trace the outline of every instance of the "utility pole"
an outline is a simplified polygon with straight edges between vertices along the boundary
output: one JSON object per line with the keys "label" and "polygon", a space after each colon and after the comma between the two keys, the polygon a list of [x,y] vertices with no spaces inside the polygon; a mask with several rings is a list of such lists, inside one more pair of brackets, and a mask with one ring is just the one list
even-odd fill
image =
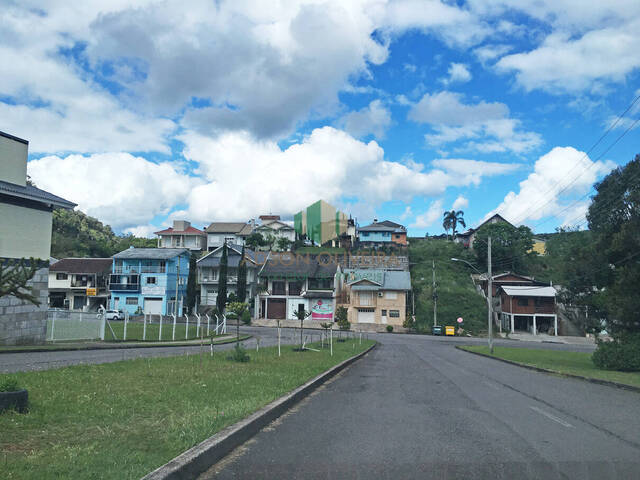
{"label": "utility pole", "polygon": [[434,327],[437,326],[437,292],[436,288],[435,269],[435,260],[433,260],[432,263],[432,267],[433,287],[432,285],[433,293],[433,305],[434,303],[433,317]]}
{"label": "utility pole", "polygon": [[492,355],[493,353],[493,331],[492,312],[493,308],[492,279],[492,270],[491,247],[491,238],[489,235],[488,240],[488,290],[487,294],[488,304],[488,340],[489,350]]}

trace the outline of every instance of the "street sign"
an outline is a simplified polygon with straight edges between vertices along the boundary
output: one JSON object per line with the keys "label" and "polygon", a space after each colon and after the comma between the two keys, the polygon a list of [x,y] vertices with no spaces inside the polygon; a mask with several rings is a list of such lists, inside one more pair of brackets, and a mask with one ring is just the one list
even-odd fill
{"label": "street sign", "polygon": [[463,323],[463,318],[461,317],[460,316],[457,320],[458,323],[461,324]]}
{"label": "street sign", "polygon": [[86,291],[86,295],[89,296],[96,296],[97,294],[97,289],[95,288],[87,288]]}

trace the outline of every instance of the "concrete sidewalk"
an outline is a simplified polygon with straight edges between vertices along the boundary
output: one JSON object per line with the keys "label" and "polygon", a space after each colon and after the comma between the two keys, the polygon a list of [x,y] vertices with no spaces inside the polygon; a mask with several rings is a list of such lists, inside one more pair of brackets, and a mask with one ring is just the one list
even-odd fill
{"label": "concrete sidewalk", "polygon": [[502,338],[507,338],[513,340],[544,343],[558,343],[572,345],[594,345],[596,340],[592,337],[566,336],[556,336],[545,334],[539,334],[535,335],[527,333],[515,333],[513,334],[509,334],[508,337],[502,334]]}

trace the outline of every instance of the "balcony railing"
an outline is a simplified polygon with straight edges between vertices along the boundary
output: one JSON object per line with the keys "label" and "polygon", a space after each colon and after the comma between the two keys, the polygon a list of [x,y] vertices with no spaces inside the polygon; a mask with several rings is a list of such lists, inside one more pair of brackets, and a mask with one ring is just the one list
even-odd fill
{"label": "balcony railing", "polygon": [[110,286],[110,290],[113,291],[139,291],[140,289],[140,284],[124,283],[111,283]]}
{"label": "balcony railing", "polygon": [[166,266],[144,266],[140,267],[134,266],[129,267],[114,267],[112,273],[115,274],[128,274],[151,273],[167,273]]}

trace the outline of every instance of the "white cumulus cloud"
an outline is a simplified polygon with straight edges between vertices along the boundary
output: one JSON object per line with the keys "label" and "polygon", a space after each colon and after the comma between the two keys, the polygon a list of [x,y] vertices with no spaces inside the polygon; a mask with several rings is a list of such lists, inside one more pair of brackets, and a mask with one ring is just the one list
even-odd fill
{"label": "white cumulus cloud", "polygon": [[387,130],[391,124],[391,112],[384,106],[380,100],[373,100],[368,106],[360,110],[351,112],[347,114],[338,122],[348,133],[357,138],[363,137],[371,134],[378,139],[384,139]]}
{"label": "white cumulus cloud", "polygon": [[429,227],[442,216],[443,212],[443,203],[441,199],[431,202],[429,207],[425,212],[421,214],[416,216],[414,222],[410,226],[410,228],[424,229]]}

